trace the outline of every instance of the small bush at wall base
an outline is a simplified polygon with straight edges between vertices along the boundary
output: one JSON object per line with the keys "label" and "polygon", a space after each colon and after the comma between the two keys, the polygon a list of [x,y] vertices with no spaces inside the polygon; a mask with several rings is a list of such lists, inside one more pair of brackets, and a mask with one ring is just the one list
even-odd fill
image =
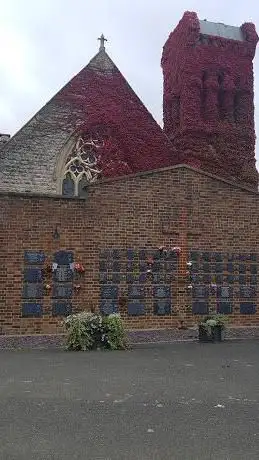
{"label": "small bush at wall base", "polygon": [[87,312],[82,312],[82,313],[71,315],[65,319],[64,323],[68,333],[67,340],[67,349],[70,350],[84,350],[82,351],[97,349],[101,348],[113,350],[121,350],[127,348],[126,339],[126,334],[122,320],[119,314],[113,314],[106,316],[101,316],[103,315]]}

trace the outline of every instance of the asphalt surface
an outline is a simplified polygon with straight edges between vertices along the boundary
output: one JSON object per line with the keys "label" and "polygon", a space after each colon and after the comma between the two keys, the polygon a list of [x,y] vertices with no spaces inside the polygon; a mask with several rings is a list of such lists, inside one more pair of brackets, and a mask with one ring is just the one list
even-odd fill
{"label": "asphalt surface", "polygon": [[48,350],[26,351],[0,351],[0,460],[72,460],[76,459],[107,460],[170,460],[246,460],[259,458],[259,362],[259,341],[245,341],[237,343],[207,344],[185,343],[136,349],[124,352],[69,352]]}

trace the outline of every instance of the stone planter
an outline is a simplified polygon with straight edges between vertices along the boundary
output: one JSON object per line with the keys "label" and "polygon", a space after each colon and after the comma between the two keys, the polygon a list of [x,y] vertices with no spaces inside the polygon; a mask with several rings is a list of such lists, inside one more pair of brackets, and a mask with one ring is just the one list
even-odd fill
{"label": "stone planter", "polygon": [[200,324],[198,330],[199,334],[198,339],[199,337],[199,342],[212,342],[212,338],[210,334],[210,332],[205,326],[201,325]]}
{"label": "stone planter", "polygon": [[221,342],[222,340],[222,335],[223,327],[220,325],[212,327],[211,328],[211,337],[213,342]]}
{"label": "stone planter", "polygon": [[222,334],[223,328],[221,325],[215,326],[208,328],[202,325],[199,325],[198,332],[199,330],[199,337],[198,335],[199,341],[200,342],[221,342],[222,340]]}

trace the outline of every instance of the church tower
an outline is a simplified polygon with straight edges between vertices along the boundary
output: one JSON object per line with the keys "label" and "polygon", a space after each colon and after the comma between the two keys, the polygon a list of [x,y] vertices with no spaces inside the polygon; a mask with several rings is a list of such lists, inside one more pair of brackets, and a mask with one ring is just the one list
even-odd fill
{"label": "church tower", "polygon": [[173,143],[175,153],[182,163],[186,163],[245,185],[257,189],[258,185],[258,175],[255,165],[254,97],[253,92],[253,60],[258,39],[254,24],[246,23],[239,27],[228,26],[221,23],[215,23],[204,20],[199,20],[196,13],[186,12],[176,28],[170,35],[164,46],[162,58],[162,65],[164,81],[163,111],[164,119],[164,131]]}

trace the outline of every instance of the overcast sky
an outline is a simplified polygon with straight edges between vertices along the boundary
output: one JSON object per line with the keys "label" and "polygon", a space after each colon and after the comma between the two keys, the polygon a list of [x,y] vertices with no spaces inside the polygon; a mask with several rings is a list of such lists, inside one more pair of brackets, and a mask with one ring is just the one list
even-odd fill
{"label": "overcast sky", "polygon": [[[106,46],[107,51],[133,88],[161,125],[162,119],[162,76],[160,65],[162,47],[170,32],[179,21],[185,10],[196,11],[201,19],[239,26],[244,22],[251,21],[255,23],[259,32],[259,0],[163,0],[159,2],[154,0],[0,0],[0,41],[1,45],[0,68],[0,132],[13,134],[37,111],[74,75],[83,68],[98,50],[97,38],[103,32],[109,40]],[[254,62],[255,78],[255,96],[257,131],[259,130],[259,48]]]}

